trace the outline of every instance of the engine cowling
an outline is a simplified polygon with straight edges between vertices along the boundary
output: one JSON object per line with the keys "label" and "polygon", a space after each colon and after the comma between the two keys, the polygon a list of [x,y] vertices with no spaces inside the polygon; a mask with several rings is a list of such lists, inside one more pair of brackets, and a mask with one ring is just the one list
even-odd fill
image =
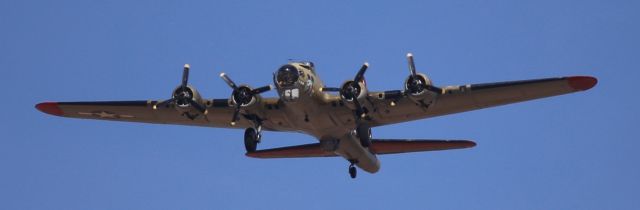
{"label": "engine cowling", "polygon": [[261,98],[259,94],[254,93],[254,89],[246,85],[240,85],[237,89],[233,91],[230,99],[231,99],[232,104],[236,105],[240,105],[240,107],[249,107],[260,102]]}
{"label": "engine cowling", "polygon": [[363,106],[365,101],[368,94],[368,89],[367,91],[364,75],[369,65],[369,64],[365,62],[360,69],[356,75],[353,80],[348,80],[343,83],[340,88],[323,88],[322,91],[338,91],[342,102],[349,108],[355,111],[355,120],[357,124],[360,119],[367,117],[367,109]]}
{"label": "engine cowling", "polygon": [[348,80],[343,83],[340,90],[340,97],[347,107],[355,110],[360,109],[359,106],[365,102],[366,97],[368,94],[368,90],[363,82],[356,82],[352,80]]}
{"label": "engine cowling", "polygon": [[[172,93],[172,97],[175,102],[175,109],[181,112],[198,112],[197,108],[194,108],[194,106],[199,106],[203,107],[204,102],[202,98],[195,88],[188,86],[184,87],[179,85]],[[198,104],[192,104],[196,102]]]}
{"label": "engine cowling", "polygon": [[436,98],[439,93],[437,93],[430,79],[426,75],[419,73],[415,75],[411,75],[405,80],[404,89],[407,96],[414,102],[423,104],[428,105],[435,103]]}
{"label": "engine cowling", "polygon": [[268,91],[274,88],[270,85],[265,86],[254,89],[246,85],[239,86],[228,77],[225,73],[221,73],[220,76],[233,90],[231,97],[231,100],[235,108],[233,114],[232,119],[230,123],[232,126],[236,124],[240,112],[243,107],[251,106],[261,99],[260,98],[259,94]]}

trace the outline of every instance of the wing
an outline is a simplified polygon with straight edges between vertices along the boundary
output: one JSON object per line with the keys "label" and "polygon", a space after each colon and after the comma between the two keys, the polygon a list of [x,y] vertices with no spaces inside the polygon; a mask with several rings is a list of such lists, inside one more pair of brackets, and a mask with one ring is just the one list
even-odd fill
{"label": "wing", "polygon": [[[373,139],[369,150],[375,154],[392,154],[439,150],[460,149],[473,147],[476,145],[474,142],[465,140],[417,140],[395,139]],[[321,143],[315,143],[313,144],[309,144],[285,147],[261,150],[245,154],[248,156],[256,158],[291,158],[314,157],[333,157],[338,155],[334,153],[323,149]]]}
{"label": "wing", "polygon": [[[596,85],[597,79],[593,77],[583,76],[552,78],[504,82],[453,86],[442,88],[442,94],[438,95],[434,104],[426,107],[411,100],[399,91],[375,92],[371,93],[368,98],[372,105],[374,110],[370,124],[373,126],[378,126],[426,118],[462,112],[491,107],[542,98],[582,91],[589,89]],[[397,97],[385,97],[386,94],[390,95],[394,94]]]}
{"label": "wing", "polygon": [[[154,107],[159,101],[150,100],[132,101],[103,101],[81,102],[46,102],[35,105],[37,109],[45,113],[57,116],[75,118],[104,120],[147,123],[162,124],[169,124],[199,126],[231,128],[243,128],[252,126],[252,123],[245,117],[241,117],[235,126],[231,126],[229,123],[233,115],[234,107],[230,106],[228,99],[215,99],[210,101],[205,102],[207,110],[205,114],[197,112],[180,112],[171,106],[167,107],[162,106]],[[261,108],[265,106],[260,105],[253,109],[246,111],[241,115],[248,116],[258,113],[262,118],[277,117],[277,112]],[[266,122],[263,125],[266,130],[278,130],[277,124]],[[264,99],[262,104],[277,103],[277,99]]]}

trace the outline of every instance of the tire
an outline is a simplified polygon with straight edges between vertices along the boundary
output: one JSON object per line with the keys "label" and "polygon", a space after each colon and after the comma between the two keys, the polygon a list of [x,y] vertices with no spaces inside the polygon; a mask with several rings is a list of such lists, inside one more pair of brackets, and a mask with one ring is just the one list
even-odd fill
{"label": "tire", "polygon": [[245,148],[248,153],[255,152],[257,148],[258,139],[257,141],[258,136],[257,131],[253,128],[247,128],[245,131],[244,136],[244,140]]}
{"label": "tire", "polygon": [[369,128],[364,127],[360,127],[356,130],[361,145],[366,148],[370,146],[371,144],[371,136],[372,138],[371,129]]}
{"label": "tire", "polygon": [[357,171],[355,167],[351,166],[350,168],[349,166],[349,173],[351,178],[354,179],[355,179],[357,175]]}

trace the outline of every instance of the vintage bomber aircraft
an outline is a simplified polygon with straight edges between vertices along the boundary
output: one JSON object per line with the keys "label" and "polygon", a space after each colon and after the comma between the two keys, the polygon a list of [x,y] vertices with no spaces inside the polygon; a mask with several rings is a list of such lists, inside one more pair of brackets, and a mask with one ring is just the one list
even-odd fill
{"label": "vintage bomber aircraft", "polygon": [[[38,110],[57,116],[92,119],[229,128],[244,128],[244,142],[248,156],[258,158],[284,158],[341,156],[350,162],[349,173],[352,178],[356,177],[356,166],[370,173],[379,171],[380,163],[375,155],[466,148],[475,146],[475,142],[464,140],[440,140],[374,139],[370,130],[374,127],[455,113],[587,90],[596,85],[596,77],[578,76],[440,87],[435,86],[427,76],[416,71],[412,56],[410,52],[407,56],[410,73],[404,83],[404,89],[378,92],[368,91],[364,76],[369,64],[364,63],[353,79],[345,81],[340,87],[325,87],[319,77],[312,62],[291,62],[280,67],[272,76],[280,98],[263,98],[259,95],[274,88],[270,85],[253,89],[247,85],[236,85],[224,72],[219,76],[233,89],[229,99],[203,99],[193,86],[188,85],[189,65],[184,65],[182,83],[174,90],[170,99],[162,101],[151,100],[129,101],[72,102],[46,102],[35,105]],[[319,143],[261,150],[256,150],[263,130],[302,132],[318,138]]]}

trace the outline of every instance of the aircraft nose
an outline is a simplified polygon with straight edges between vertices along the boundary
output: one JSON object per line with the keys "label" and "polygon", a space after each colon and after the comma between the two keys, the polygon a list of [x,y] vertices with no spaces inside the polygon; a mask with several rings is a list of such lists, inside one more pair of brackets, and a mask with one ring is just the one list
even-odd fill
{"label": "aircraft nose", "polygon": [[298,70],[295,66],[288,64],[287,64],[278,69],[278,70],[276,74],[276,81],[278,86],[283,87],[289,87],[294,85],[295,83],[299,78],[299,74]]}

